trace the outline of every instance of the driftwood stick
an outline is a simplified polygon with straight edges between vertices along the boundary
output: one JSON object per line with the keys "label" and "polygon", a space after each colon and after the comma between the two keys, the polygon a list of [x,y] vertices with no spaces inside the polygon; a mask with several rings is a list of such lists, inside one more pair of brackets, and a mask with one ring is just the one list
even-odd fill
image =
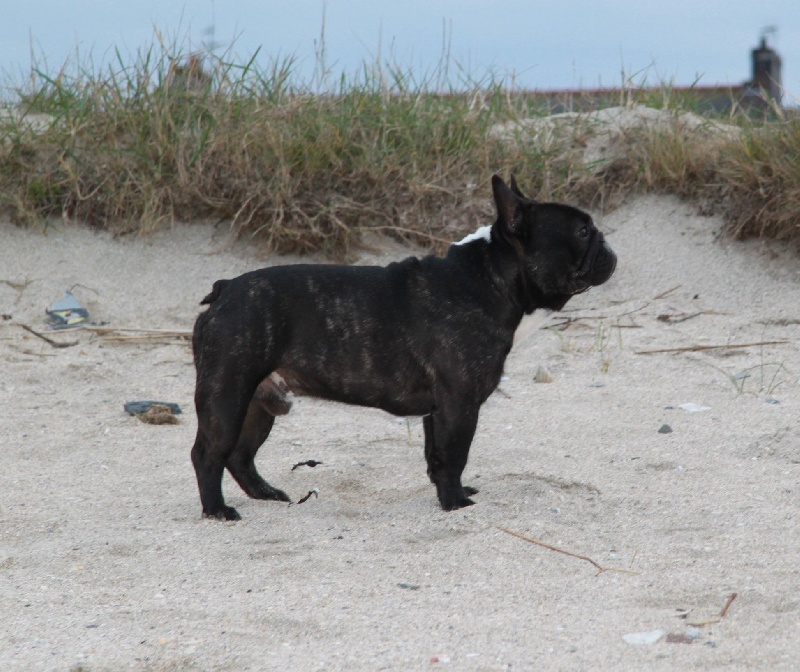
{"label": "driftwood stick", "polygon": [[165,332],[163,333],[144,334],[124,335],[110,335],[104,336],[105,341],[123,342],[146,341],[158,341],[166,339],[174,339],[185,340],[189,339],[192,335],[179,332]]}
{"label": "driftwood stick", "polygon": [[632,574],[637,574],[639,573],[629,569],[609,567],[604,567],[592,559],[587,556],[583,555],[557,547],[537,539],[531,538],[505,528],[501,527],[499,529],[511,535],[553,551],[583,560],[588,562],[598,569],[597,575],[607,571],[611,571]]}
{"label": "driftwood stick", "polygon": [[772,345],[785,344],[789,342],[785,340],[777,340],[775,341],[768,341],[721,345],[702,345],[674,348],[635,351],[635,354],[651,354],[664,353],[687,352],[696,352],[717,349],[733,349]]}
{"label": "driftwood stick", "polygon": [[101,334],[108,333],[116,333],[114,332],[125,333],[156,334],[182,336],[191,337],[192,331],[187,331],[167,329],[133,328],[110,327],[98,326],[88,326],[81,326],[81,329]]}
{"label": "driftwood stick", "polygon": [[77,345],[80,341],[58,342],[36,331],[27,325],[21,323],[18,325],[28,332],[43,340],[55,348],[65,348]]}

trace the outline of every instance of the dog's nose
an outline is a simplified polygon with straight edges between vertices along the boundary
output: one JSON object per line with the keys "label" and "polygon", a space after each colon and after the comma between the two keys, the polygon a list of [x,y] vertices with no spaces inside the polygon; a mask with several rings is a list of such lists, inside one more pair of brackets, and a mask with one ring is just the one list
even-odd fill
{"label": "dog's nose", "polygon": [[608,243],[603,240],[602,242],[603,248],[602,246],[603,251],[606,261],[607,271],[606,280],[610,278],[613,274],[615,270],[617,262],[617,257],[615,253]]}

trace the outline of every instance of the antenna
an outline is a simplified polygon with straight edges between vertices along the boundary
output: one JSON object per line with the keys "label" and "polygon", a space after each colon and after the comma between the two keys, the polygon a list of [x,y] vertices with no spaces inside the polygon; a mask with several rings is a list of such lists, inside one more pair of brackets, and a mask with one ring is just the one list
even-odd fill
{"label": "antenna", "polygon": [[762,44],[766,45],[767,37],[777,38],[778,30],[778,25],[769,25],[762,28],[760,32],[760,40]]}

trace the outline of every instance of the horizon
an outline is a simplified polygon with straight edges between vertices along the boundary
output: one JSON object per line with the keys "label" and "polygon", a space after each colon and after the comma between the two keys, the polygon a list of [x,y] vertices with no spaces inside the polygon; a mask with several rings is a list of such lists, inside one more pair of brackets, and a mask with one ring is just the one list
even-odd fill
{"label": "horizon", "polygon": [[323,63],[333,84],[343,76],[350,81],[377,65],[396,67],[416,82],[437,81],[468,88],[476,82],[503,82],[510,88],[533,91],[554,91],[662,86],[738,86],[751,79],[750,55],[763,34],[783,59],[784,105],[796,104],[800,91],[800,2],[769,0],[756,7],[729,7],[719,0],[701,4],[678,0],[669,7],[652,8],[629,0],[617,0],[600,8],[587,0],[545,3],[533,9],[523,0],[508,0],[500,15],[495,4],[478,0],[456,3],[452,0],[413,0],[376,6],[364,0],[345,3],[299,0],[290,6],[272,1],[245,0],[224,6],[212,0],[188,6],[176,0],[144,0],[135,7],[110,6],[87,0],[66,7],[52,1],[36,0],[11,7],[7,19],[17,29],[0,43],[0,71],[4,76],[4,99],[38,67],[53,75],[65,65],[98,72],[121,57],[129,65],[143,49],[162,41],[184,55],[195,52],[225,54],[235,63],[246,63],[254,54],[257,67],[267,69],[271,63],[292,60],[297,82],[312,83]]}

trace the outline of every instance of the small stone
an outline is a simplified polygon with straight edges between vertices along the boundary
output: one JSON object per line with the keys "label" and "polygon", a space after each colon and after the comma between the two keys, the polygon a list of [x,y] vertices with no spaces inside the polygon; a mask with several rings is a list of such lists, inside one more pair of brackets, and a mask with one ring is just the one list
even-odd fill
{"label": "small stone", "polygon": [[656,643],[665,633],[661,630],[653,630],[653,631],[624,634],[623,638],[625,642],[634,645],[648,645]]}
{"label": "small stone", "polygon": [[667,424],[662,424],[662,426],[658,429],[658,433],[663,434],[668,434],[673,432],[672,428]]}
{"label": "small stone", "polygon": [[396,585],[401,588],[411,590],[418,590],[421,586],[417,584],[411,584],[409,583],[401,582]]}
{"label": "small stone", "polygon": [[606,384],[603,382],[593,382],[587,385],[589,387],[596,388],[600,388],[605,387]]}
{"label": "small stone", "polygon": [[549,383],[553,382],[553,378],[551,374],[545,366],[539,365],[536,370],[534,377],[534,381],[537,383]]}
{"label": "small stone", "polygon": [[767,397],[765,400],[766,403],[771,404],[779,404],[780,402],[779,400],[773,397]]}
{"label": "small stone", "polygon": [[694,639],[688,635],[683,633],[671,633],[667,635],[666,640],[667,643],[680,644],[693,644]]}
{"label": "small stone", "polygon": [[690,402],[688,403],[680,404],[679,408],[686,411],[690,413],[696,413],[703,412],[711,410],[710,407]]}

